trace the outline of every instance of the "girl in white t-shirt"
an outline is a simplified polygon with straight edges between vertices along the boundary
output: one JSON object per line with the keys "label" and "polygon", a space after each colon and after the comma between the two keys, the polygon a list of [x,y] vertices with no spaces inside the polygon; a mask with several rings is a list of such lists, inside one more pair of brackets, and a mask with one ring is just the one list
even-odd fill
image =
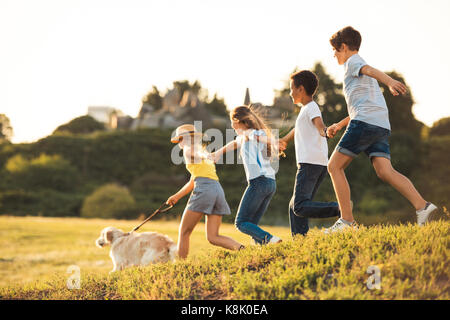
{"label": "girl in white t-shirt", "polygon": [[212,154],[212,159],[217,162],[224,153],[240,148],[240,153],[244,167],[248,184],[240,203],[236,217],[235,224],[238,230],[251,236],[255,242],[259,244],[276,243],[281,242],[281,239],[260,228],[258,224],[265,212],[276,190],[275,171],[271,165],[271,161],[278,157],[278,146],[276,141],[273,137],[270,130],[259,115],[250,107],[241,106],[230,112],[230,116],[233,128],[236,132],[238,136],[236,139]]}

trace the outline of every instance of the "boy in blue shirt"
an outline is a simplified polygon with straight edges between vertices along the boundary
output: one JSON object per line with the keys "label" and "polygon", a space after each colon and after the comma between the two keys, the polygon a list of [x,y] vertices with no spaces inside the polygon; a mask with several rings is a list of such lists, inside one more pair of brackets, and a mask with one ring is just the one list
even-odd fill
{"label": "boy in blue shirt", "polygon": [[390,134],[390,126],[387,106],[377,80],[385,84],[393,95],[405,94],[407,90],[405,85],[382,72],[368,65],[358,54],[361,42],[361,36],[359,32],[351,27],[346,27],[334,34],[330,40],[336,58],[339,65],[344,65],[345,71],[343,89],[349,116],[327,128],[327,135],[331,138],[335,136],[336,132],[347,126],[346,130],[328,163],[328,169],[338,201],[342,217],[330,228],[326,229],[326,233],[339,231],[356,225],[352,213],[349,185],[346,178],[344,170],[360,152],[365,152],[370,159],[378,177],[392,186],[404,196],[416,208],[417,221],[420,226],[424,225],[428,220],[430,213],[438,208],[430,202],[425,201],[409,179],[395,170],[391,164],[388,138]]}

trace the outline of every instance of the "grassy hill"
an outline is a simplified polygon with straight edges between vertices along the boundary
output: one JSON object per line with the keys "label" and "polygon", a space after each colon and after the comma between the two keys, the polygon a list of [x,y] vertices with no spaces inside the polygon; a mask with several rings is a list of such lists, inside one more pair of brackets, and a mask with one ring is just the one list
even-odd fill
{"label": "grassy hill", "polygon": [[[450,299],[449,237],[450,221],[434,221],[422,228],[412,224],[365,227],[349,232],[327,236],[315,228],[306,237],[290,238],[288,229],[269,227],[269,230],[281,236],[285,240],[281,244],[262,247],[248,245],[246,249],[239,252],[232,252],[212,247],[205,239],[202,226],[198,226],[193,235],[193,252],[187,260],[130,269],[112,274],[107,273],[111,268],[108,251],[93,247],[94,241],[103,226],[114,225],[128,231],[136,222],[125,221],[42,218],[20,218],[0,217],[0,259],[2,279],[9,278],[7,283],[1,282],[0,299]],[[177,222],[149,222],[143,231],[152,230],[165,233],[176,240]],[[65,271],[70,263],[81,267],[81,288],[69,290],[66,283],[69,276]],[[371,282],[370,266],[376,266],[380,271],[380,289],[369,290],[367,282]],[[245,244],[249,244],[248,237],[237,232],[232,225],[223,225],[223,233],[234,237]],[[19,281],[20,277],[31,279],[39,277],[37,281]],[[30,276],[36,270],[40,270],[41,274]]]}

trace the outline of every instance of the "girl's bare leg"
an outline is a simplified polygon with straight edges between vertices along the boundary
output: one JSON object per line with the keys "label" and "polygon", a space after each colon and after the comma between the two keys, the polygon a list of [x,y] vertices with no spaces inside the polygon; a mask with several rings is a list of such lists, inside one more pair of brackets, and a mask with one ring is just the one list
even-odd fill
{"label": "girl's bare leg", "polygon": [[211,244],[232,250],[238,250],[242,245],[229,237],[219,235],[219,230],[222,220],[222,215],[206,215],[206,227],[205,225],[206,231],[207,239]]}
{"label": "girl's bare leg", "polygon": [[186,258],[189,252],[189,244],[190,236],[195,227],[202,217],[203,213],[193,211],[189,210],[186,210],[183,215],[180,225],[179,229],[178,242],[177,247],[178,245],[178,253],[179,257],[183,259]]}

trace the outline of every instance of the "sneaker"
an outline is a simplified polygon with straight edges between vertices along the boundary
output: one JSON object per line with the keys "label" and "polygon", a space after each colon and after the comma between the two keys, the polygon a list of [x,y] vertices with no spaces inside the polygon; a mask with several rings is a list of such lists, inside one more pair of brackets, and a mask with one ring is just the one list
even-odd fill
{"label": "sneaker", "polygon": [[417,222],[419,226],[424,226],[428,221],[430,214],[438,208],[433,204],[429,202],[428,201],[425,207],[425,208],[418,211],[416,211],[417,217]]}
{"label": "sneaker", "polygon": [[281,243],[282,241],[279,237],[275,236],[271,236],[273,237],[269,240],[268,244],[274,244]]}
{"label": "sneaker", "polygon": [[353,221],[350,225],[341,218],[339,218],[332,227],[325,229],[324,232],[326,234],[330,234],[336,232],[342,231],[346,229],[351,228],[355,229],[357,228],[356,221]]}

